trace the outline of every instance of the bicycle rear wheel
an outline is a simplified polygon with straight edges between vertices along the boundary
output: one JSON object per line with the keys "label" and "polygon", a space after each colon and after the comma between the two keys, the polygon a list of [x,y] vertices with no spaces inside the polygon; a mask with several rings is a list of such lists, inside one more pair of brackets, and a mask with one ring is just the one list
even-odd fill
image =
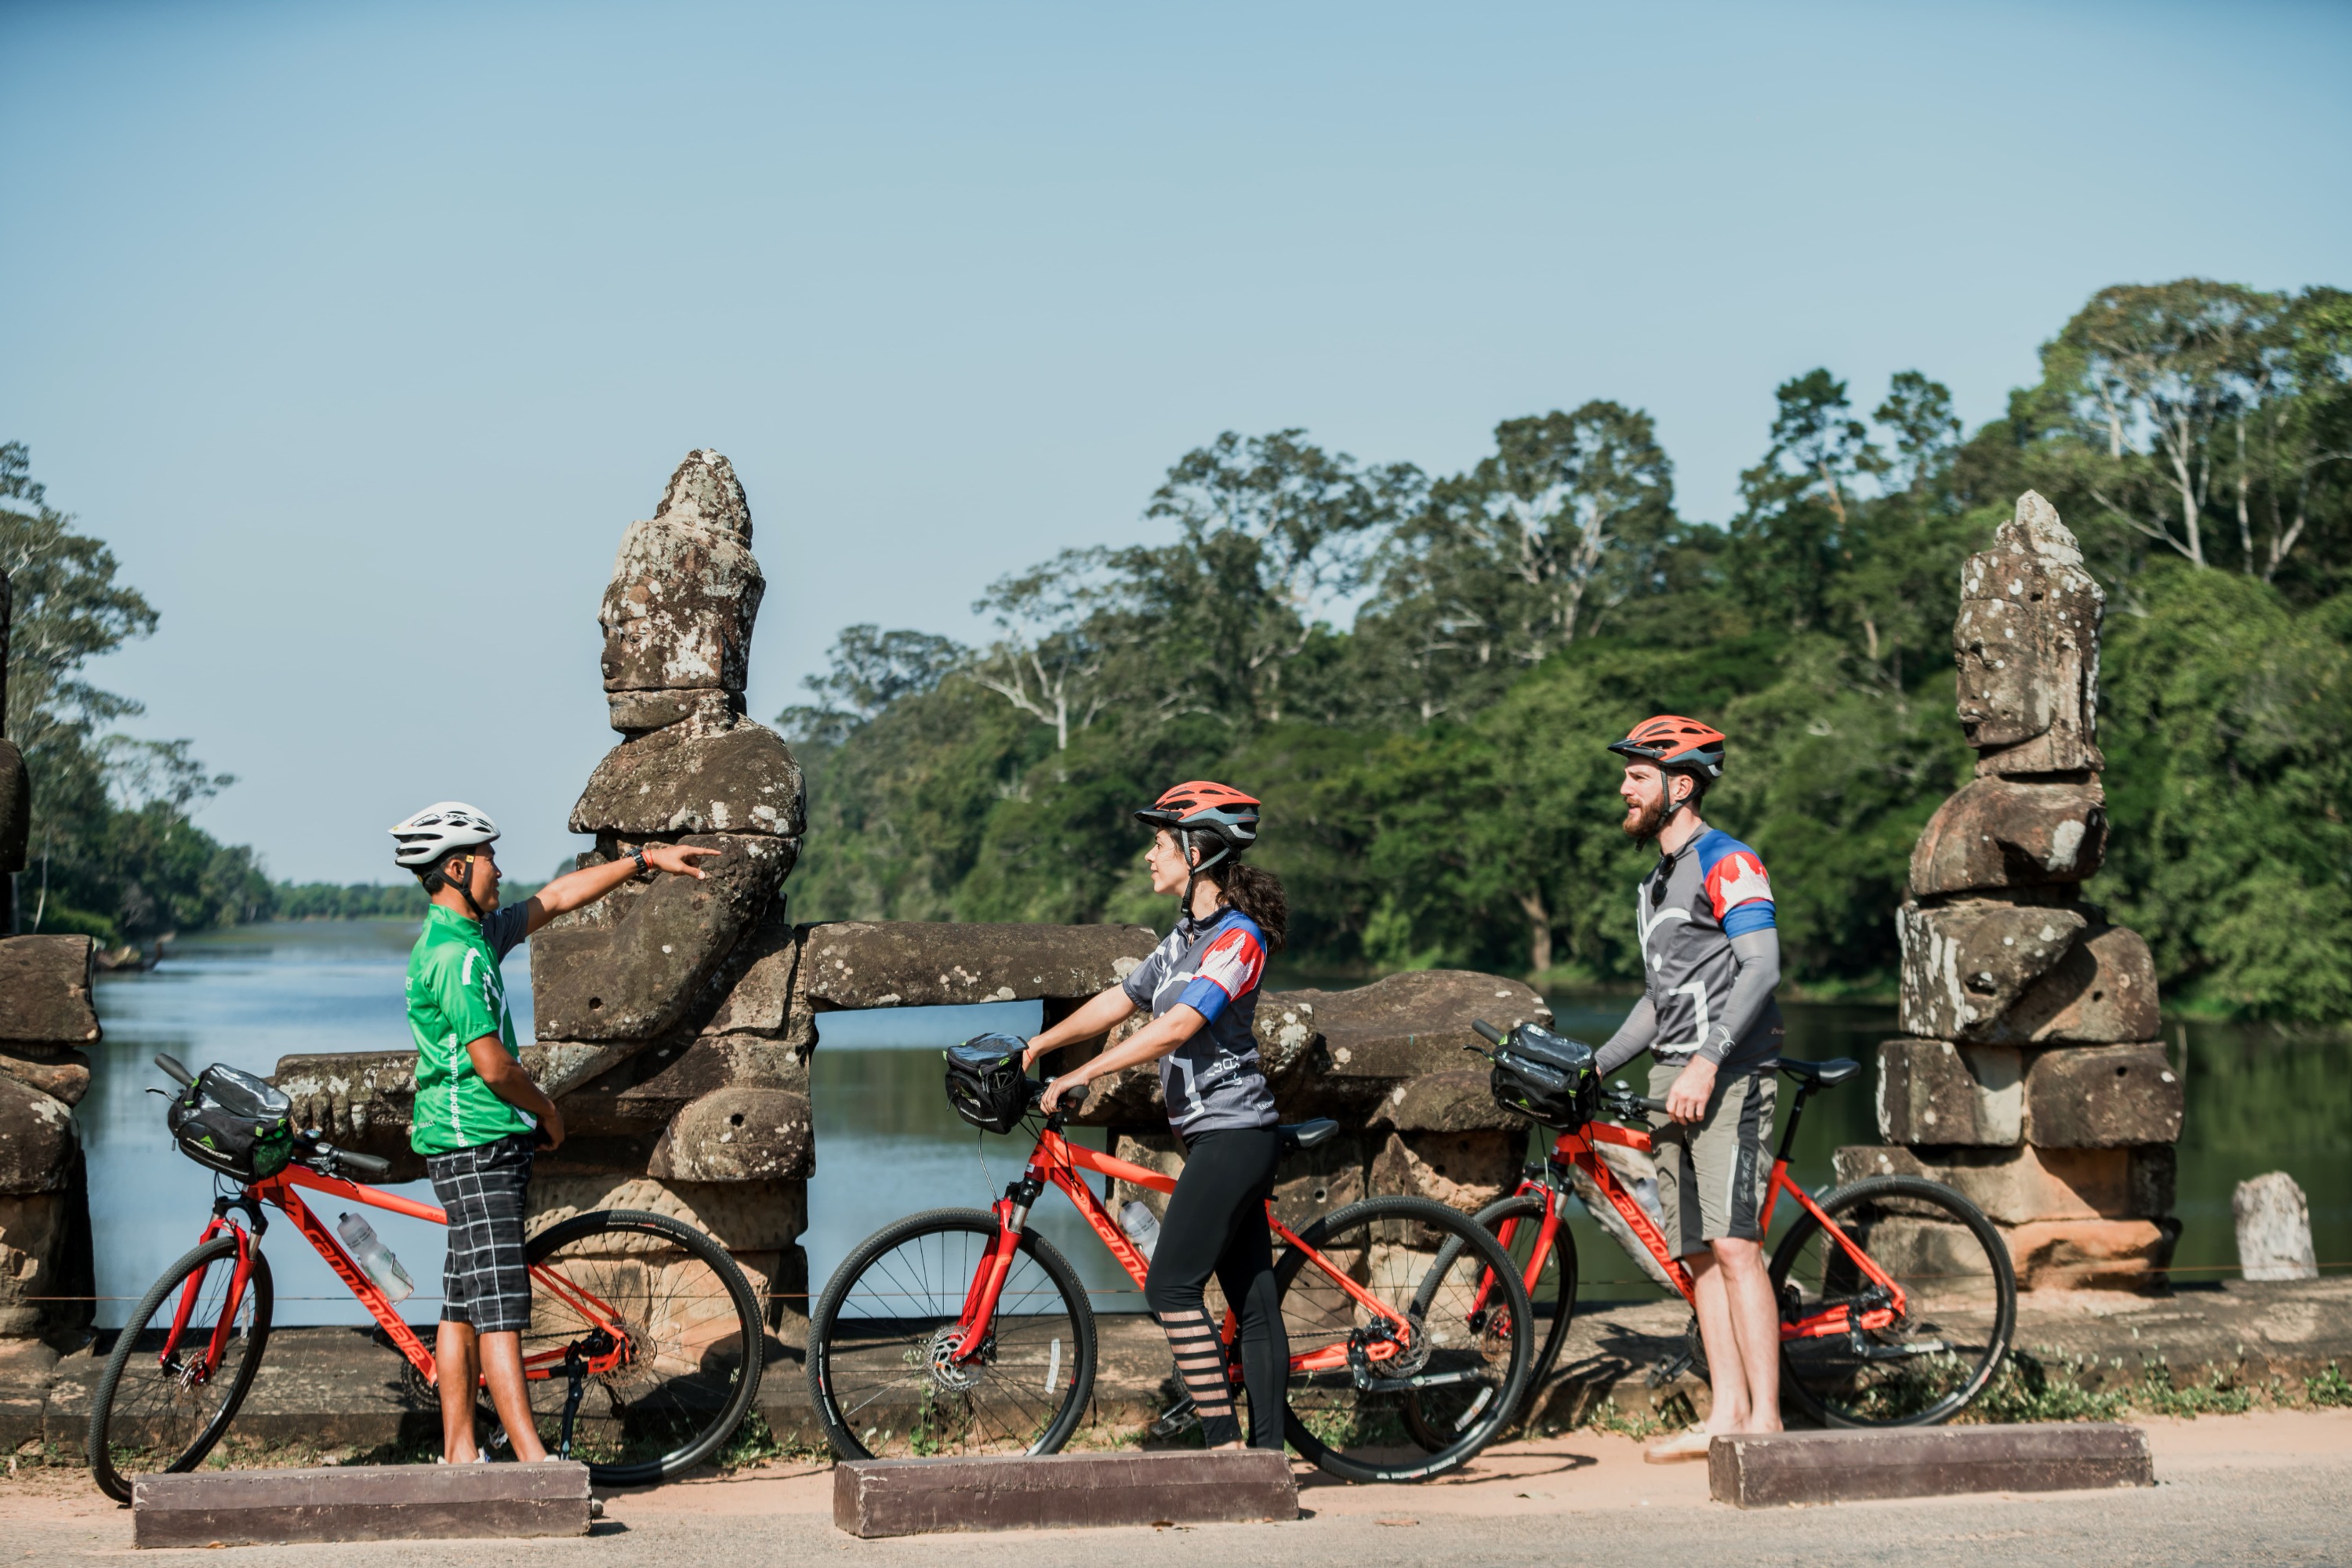
{"label": "bicycle rear wheel", "polygon": [[[736,1261],[708,1235],[669,1216],[635,1211],[600,1211],[562,1221],[530,1237],[526,1256],[533,1269],[531,1319],[520,1343],[536,1426],[551,1453],[558,1451],[571,1402],[571,1449],[601,1485],[639,1485],[674,1477],[713,1455],[748,1412],[757,1393],[764,1359],[764,1328],[758,1299]],[[600,1374],[568,1371],[565,1352],[576,1350],[583,1361],[604,1355],[615,1337],[621,1342],[619,1363]]]}
{"label": "bicycle rear wheel", "polygon": [[[156,1280],[131,1312],[96,1386],[86,1444],[92,1478],[103,1493],[118,1502],[130,1503],[133,1475],[188,1471],[203,1460],[225,1434],[252,1382],[268,1341],[274,1299],[267,1258],[255,1246],[247,1287],[229,1321],[220,1363],[208,1377],[197,1375],[226,1306],[238,1248],[236,1237],[224,1235],[190,1250]],[[196,1283],[194,1308],[169,1357],[163,1352],[188,1281]]]}
{"label": "bicycle rear wheel", "polygon": [[1783,1394],[1811,1417],[1830,1426],[1857,1427],[1929,1425],[1948,1420],[1976,1398],[1994,1376],[2008,1351],[2015,1322],[2016,1288],[2008,1251],[1990,1220],[1958,1192],[1918,1177],[1890,1175],[1869,1178],[1827,1194],[1820,1206],[1851,1247],[1805,1211],[1774,1253],[1769,1273],[1786,1325],[1844,1307],[1853,1314],[1889,1310],[1890,1297],[1860,1268],[1854,1247],[1902,1288],[1905,1310],[1883,1325],[1782,1341]]}
{"label": "bicycle rear wheel", "polygon": [[[1425,1198],[1377,1197],[1347,1206],[1309,1226],[1299,1237],[1322,1261],[1297,1247],[1286,1248],[1276,1266],[1294,1368],[1288,1383],[1286,1436],[1302,1456],[1339,1479],[1359,1482],[1424,1480],[1457,1468],[1490,1442],[1518,1408],[1534,1360],[1534,1320],[1524,1284],[1504,1248],[1471,1217]],[[1299,1369],[1307,1357],[1340,1363],[1317,1372]],[[1377,1312],[1342,1284],[1342,1279],[1381,1307]],[[1431,1438],[1428,1447],[1415,1441],[1415,1425]],[[1409,1325],[1399,1336],[1393,1319]]]}
{"label": "bicycle rear wheel", "polygon": [[1564,1214],[1560,1215],[1553,1244],[1541,1268],[1531,1280],[1527,1270],[1541,1227],[1546,1204],[1540,1194],[1521,1194],[1497,1200],[1475,1215],[1475,1223],[1497,1237],[1527,1288],[1539,1342],[1528,1380],[1525,1404],[1531,1406],[1558,1361],[1573,1316],[1578,1281],[1578,1262],[1574,1240]]}
{"label": "bicycle rear wheel", "polygon": [[977,1355],[960,1360],[957,1329],[969,1292],[999,1237],[997,1216],[988,1211],[954,1209],[919,1213],[885,1227],[858,1247],[830,1280],[812,1317],[807,1366],[812,1396],[835,1454],[844,1459],[907,1455],[1052,1454],[1066,1441],[1085,1414],[1096,1372],[1096,1327],[1088,1298],[1069,1263],[1039,1236],[1024,1232],[1003,1284],[991,1330]]}

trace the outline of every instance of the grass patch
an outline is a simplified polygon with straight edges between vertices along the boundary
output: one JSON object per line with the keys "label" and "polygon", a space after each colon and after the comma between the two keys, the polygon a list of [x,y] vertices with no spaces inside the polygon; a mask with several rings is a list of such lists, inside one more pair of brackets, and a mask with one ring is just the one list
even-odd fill
{"label": "grass patch", "polygon": [[2336,1362],[2330,1362],[2323,1371],[2304,1379],[2305,1400],[2314,1406],[2338,1407],[2352,1405],[2352,1379],[2347,1379]]}
{"label": "grass patch", "polygon": [[1643,1440],[1698,1426],[1699,1422],[1694,1406],[1686,1395],[1679,1392],[1670,1395],[1654,1412],[1628,1412],[1621,1410],[1612,1397],[1605,1399],[1588,1412],[1580,1425],[1591,1430]]}

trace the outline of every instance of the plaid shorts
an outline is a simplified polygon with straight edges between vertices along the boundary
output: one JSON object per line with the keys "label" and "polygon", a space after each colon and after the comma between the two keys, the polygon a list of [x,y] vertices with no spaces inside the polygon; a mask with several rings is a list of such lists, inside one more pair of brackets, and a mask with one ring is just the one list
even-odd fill
{"label": "plaid shorts", "polygon": [[525,1251],[526,1192],[533,1163],[534,1143],[530,1134],[513,1134],[482,1145],[427,1157],[427,1173],[448,1222],[441,1321],[472,1324],[478,1333],[520,1331],[529,1326],[531,1294]]}

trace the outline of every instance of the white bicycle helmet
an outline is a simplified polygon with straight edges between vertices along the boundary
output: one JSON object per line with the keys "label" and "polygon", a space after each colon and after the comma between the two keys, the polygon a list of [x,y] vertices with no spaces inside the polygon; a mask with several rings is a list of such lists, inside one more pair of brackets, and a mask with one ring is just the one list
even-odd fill
{"label": "white bicycle helmet", "polygon": [[436,866],[451,855],[496,840],[500,832],[490,816],[461,802],[446,801],[425,808],[388,829],[395,840],[395,862],[403,868],[419,871]]}

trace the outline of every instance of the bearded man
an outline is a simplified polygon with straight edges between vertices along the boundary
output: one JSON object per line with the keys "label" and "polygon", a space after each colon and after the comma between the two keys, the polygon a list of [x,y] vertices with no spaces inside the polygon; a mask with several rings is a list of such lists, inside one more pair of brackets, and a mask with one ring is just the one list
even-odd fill
{"label": "bearded man", "polygon": [[1763,1252],[1762,1210],[1769,1181],[1777,1073],[1783,1027],[1773,993],[1780,974],[1776,918],[1769,878],[1756,851],[1701,820],[1698,803],[1723,769],[1726,738],[1719,731],[1678,715],[1647,719],[1609,749],[1627,759],[1621,786],[1626,834],[1656,844],[1661,858],[1637,892],[1637,923],[1644,962],[1645,994],[1600,1053],[1596,1066],[1605,1077],[1645,1049],[1654,1057],[1649,1094],[1665,1099],[1667,1118],[1653,1133],[1664,1236],[1692,1270],[1696,1314],[1711,1381],[1711,1411],[1703,1426],[1650,1446],[1644,1456],[1654,1463],[1704,1458],[1713,1435],[1779,1431],[1780,1318]]}

